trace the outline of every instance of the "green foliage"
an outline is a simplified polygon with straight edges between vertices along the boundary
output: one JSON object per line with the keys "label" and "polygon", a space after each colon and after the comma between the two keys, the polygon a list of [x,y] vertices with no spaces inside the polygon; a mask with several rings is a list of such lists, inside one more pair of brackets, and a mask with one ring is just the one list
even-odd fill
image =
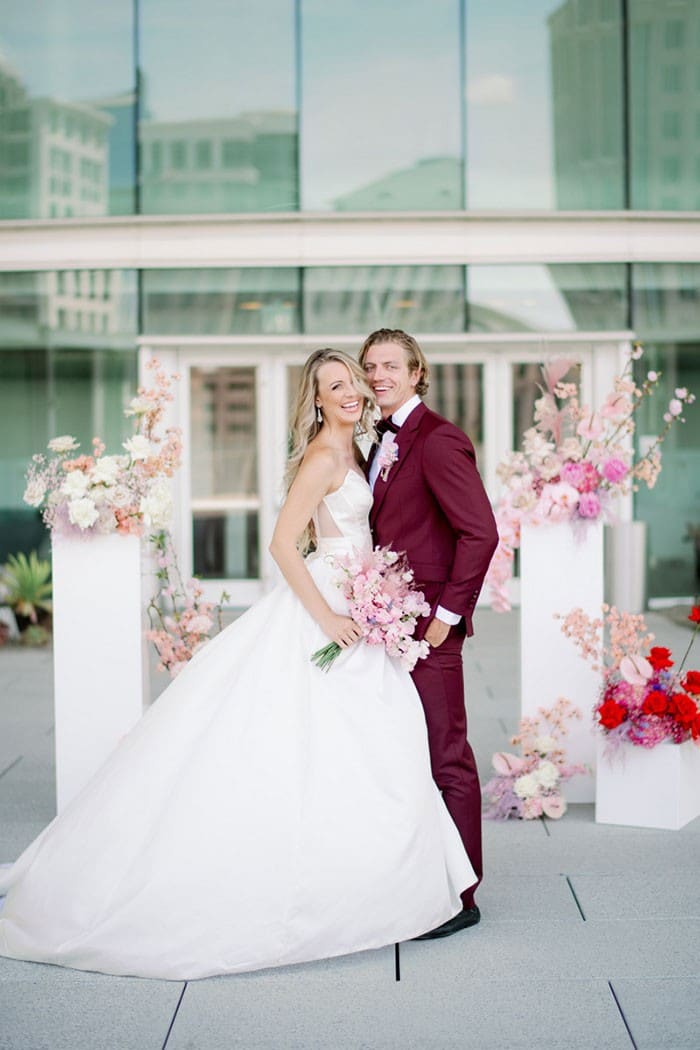
{"label": "green foliage", "polygon": [[52,606],[51,597],[52,593],[50,561],[39,559],[36,551],[32,551],[28,557],[23,553],[16,555],[10,555],[2,571],[2,581],[7,593],[6,601],[10,605],[17,615],[26,617],[33,623],[37,623],[38,611],[51,612]]}

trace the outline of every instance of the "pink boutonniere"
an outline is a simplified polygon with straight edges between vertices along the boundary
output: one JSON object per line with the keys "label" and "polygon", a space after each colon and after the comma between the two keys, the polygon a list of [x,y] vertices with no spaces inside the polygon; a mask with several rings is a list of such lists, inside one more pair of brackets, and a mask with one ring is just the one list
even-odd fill
{"label": "pink boutonniere", "polygon": [[380,475],[383,481],[386,481],[391,466],[398,460],[399,452],[398,446],[393,437],[383,441],[378,450],[377,454],[380,471]]}

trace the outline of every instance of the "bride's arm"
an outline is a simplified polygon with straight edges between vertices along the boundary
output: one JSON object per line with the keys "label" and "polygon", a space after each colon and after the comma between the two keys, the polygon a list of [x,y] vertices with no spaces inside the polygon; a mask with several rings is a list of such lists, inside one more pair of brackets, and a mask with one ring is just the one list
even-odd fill
{"label": "bride's arm", "polygon": [[334,613],[319,591],[306,567],[297,547],[297,543],[323,497],[331,490],[334,478],[338,472],[334,457],[323,449],[313,454],[307,455],[299,469],[280,512],[269,547],[271,553],[289,585],[308,612],[328,637],[344,648],[361,638],[360,630],[351,618]]}

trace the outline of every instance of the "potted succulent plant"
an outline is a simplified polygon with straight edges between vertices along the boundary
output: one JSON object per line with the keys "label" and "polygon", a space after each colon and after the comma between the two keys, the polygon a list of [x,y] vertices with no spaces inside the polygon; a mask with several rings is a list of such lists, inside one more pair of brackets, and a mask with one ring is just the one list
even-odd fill
{"label": "potted succulent plant", "polygon": [[6,563],[2,569],[2,576],[6,603],[14,612],[19,630],[23,632],[31,625],[45,627],[50,618],[52,610],[51,562],[39,558],[36,551],[32,551],[28,556],[21,552],[16,555],[9,555]]}

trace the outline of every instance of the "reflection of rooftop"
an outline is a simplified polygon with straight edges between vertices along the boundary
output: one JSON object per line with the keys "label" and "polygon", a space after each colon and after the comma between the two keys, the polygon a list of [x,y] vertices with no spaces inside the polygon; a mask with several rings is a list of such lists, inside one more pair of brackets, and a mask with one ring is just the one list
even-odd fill
{"label": "reflection of rooftop", "polygon": [[419,159],[412,167],[395,171],[339,197],[334,202],[334,207],[341,211],[361,211],[411,208],[420,204],[421,209],[453,209],[462,207],[462,186],[463,170],[461,160],[451,157],[428,157]]}

